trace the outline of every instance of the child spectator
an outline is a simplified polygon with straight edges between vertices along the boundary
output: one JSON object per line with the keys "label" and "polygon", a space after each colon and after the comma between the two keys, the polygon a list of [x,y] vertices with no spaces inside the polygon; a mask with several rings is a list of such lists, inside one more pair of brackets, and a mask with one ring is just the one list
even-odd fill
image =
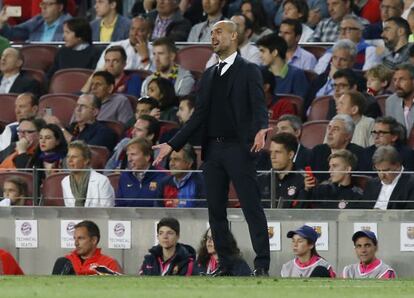
{"label": "child spectator", "polygon": [[[393,75],[393,71],[381,64],[370,69],[366,72],[367,84],[367,93],[373,96],[381,95],[386,94],[392,94],[387,89],[391,82]],[[410,52],[410,58],[411,56],[411,50]]]}

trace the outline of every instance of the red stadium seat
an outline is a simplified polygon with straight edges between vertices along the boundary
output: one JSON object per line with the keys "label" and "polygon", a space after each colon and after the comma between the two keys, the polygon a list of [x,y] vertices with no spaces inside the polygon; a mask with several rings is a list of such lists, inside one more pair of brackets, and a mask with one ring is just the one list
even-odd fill
{"label": "red stadium seat", "polygon": [[[3,189],[3,185],[5,180],[10,177],[15,176],[22,178],[27,184],[28,188],[28,196],[31,197],[33,196],[33,174],[31,173],[26,172],[10,171],[3,171],[1,172],[0,173],[0,185],[1,189]],[[29,206],[33,205],[33,200],[31,199],[26,199],[25,202],[25,206]]]}
{"label": "red stadium seat", "polygon": [[202,150],[201,146],[193,146],[194,149],[197,156],[197,169],[200,169],[201,164],[202,166],[201,151]]}
{"label": "red stadium seat", "polygon": [[123,71],[128,75],[133,74],[137,74],[141,79],[143,81],[149,76],[153,73],[152,72],[147,70],[141,69],[127,69]]}
{"label": "red stadium seat", "polygon": [[363,191],[365,188],[367,183],[371,178],[370,176],[362,175],[352,175],[352,179],[353,185],[354,185],[362,189]]}
{"label": "red stadium seat", "polygon": [[133,111],[135,114],[136,107],[138,102],[138,98],[135,96],[128,94],[122,94],[126,97],[127,97],[131,105]]}
{"label": "red stadium seat", "polygon": [[228,208],[240,208],[240,202],[236,191],[232,182],[231,181],[229,187],[228,200],[229,198],[228,204]]}
{"label": "red stadium seat", "polygon": [[40,91],[41,95],[42,94],[46,91],[46,77],[44,71],[39,69],[33,68],[23,68],[22,70],[23,72],[39,82],[41,90]]}
{"label": "red stadium seat", "polygon": [[116,121],[98,121],[104,124],[109,128],[113,130],[116,134],[118,138],[118,141],[122,139],[124,137],[125,133],[125,126],[123,123]]}
{"label": "red stadium seat", "polygon": [[118,173],[112,173],[107,176],[116,194],[117,191],[120,177],[120,174]]}
{"label": "red stadium seat", "polygon": [[42,96],[39,101],[39,109],[40,113],[43,113],[45,108],[52,108],[52,114],[58,118],[59,118],[63,126],[67,127],[70,123],[71,118],[73,113],[76,106],[77,96],[72,94],[50,94]]}
{"label": "red stadium seat", "polygon": [[8,124],[16,121],[15,108],[15,101],[18,94],[10,93],[6,94],[0,94],[0,107],[1,105],[0,112],[0,121]]}
{"label": "red stadium seat", "polygon": [[329,107],[329,102],[332,97],[333,96],[322,96],[314,99],[312,103],[310,108],[310,112],[308,116],[308,121],[321,120],[327,120],[327,115]]}
{"label": "red stadium seat", "polygon": [[19,49],[24,57],[24,63],[23,67],[38,69],[43,71],[46,73],[54,62],[55,56],[58,50],[56,46],[48,45],[27,45]]}
{"label": "red stadium seat", "polygon": [[410,148],[414,149],[414,128],[412,128],[408,139],[408,144],[410,147]]}
{"label": "red stadium seat", "polygon": [[109,151],[106,147],[102,146],[93,145],[89,145],[89,147],[92,153],[91,166],[94,169],[104,169],[107,162],[110,156],[110,152]]}
{"label": "red stadium seat", "polygon": [[161,120],[160,122],[159,120],[160,126],[160,131],[159,135],[161,136],[168,131],[175,128],[179,128],[179,127],[178,123],[171,121],[167,121]]}
{"label": "red stadium seat", "polygon": [[375,97],[380,107],[382,114],[385,115],[385,105],[386,99],[392,94],[386,94],[384,95],[380,95]]}
{"label": "red stadium seat", "polygon": [[191,46],[187,46],[179,50],[177,54],[177,63],[184,68],[191,71],[204,72],[207,61],[208,61],[213,53],[212,48],[208,45],[193,45]]}
{"label": "red stadium seat", "polygon": [[54,173],[56,174],[52,174],[45,179],[43,183],[41,193],[42,193],[43,205],[46,206],[64,206],[63,194],[61,185],[61,181],[70,173]]}
{"label": "red stadium seat", "polygon": [[93,70],[88,69],[74,68],[67,69],[63,69],[56,72],[51,79],[49,89],[49,93],[79,93],[81,89],[92,74]]}
{"label": "red stadium seat", "polygon": [[302,128],[302,133],[300,138],[300,142],[305,146],[309,148],[312,148],[317,145],[323,143],[326,131],[326,129],[329,123],[329,121],[325,120],[322,120],[318,121],[312,121],[304,123],[304,124]]}
{"label": "red stadium seat", "polygon": [[287,99],[295,105],[297,113],[300,117],[303,113],[304,101],[302,98],[302,97],[292,94],[277,94],[275,95],[279,98]]}

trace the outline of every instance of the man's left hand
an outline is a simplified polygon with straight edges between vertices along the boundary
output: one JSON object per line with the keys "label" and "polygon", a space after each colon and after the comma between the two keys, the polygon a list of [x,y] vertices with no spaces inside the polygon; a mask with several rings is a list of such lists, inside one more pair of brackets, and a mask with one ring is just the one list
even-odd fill
{"label": "man's left hand", "polygon": [[267,132],[271,131],[274,128],[268,128],[266,129],[262,129],[258,131],[255,137],[254,143],[250,150],[253,152],[258,152],[265,147],[265,139]]}

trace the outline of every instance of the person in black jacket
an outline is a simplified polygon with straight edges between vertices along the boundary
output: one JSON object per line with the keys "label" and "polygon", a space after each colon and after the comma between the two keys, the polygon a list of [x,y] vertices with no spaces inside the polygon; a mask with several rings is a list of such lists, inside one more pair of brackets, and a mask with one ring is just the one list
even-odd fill
{"label": "person in black jacket", "polygon": [[[200,242],[198,250],[198,255],[193,275],[210,275],[214,276],[215,271],[218,269],[218,256],[214,245],[214,241],[211,232],[210,227],[204,234]],[[242,257],[240,250],[237,245],[237,243],[232,233],[230,233],[230,244],[229,250],[233,257],[233,265],[231,271],[231,276],[250,276],[252,272],[249,266],[246,262]]]}
{"label": "person in black jacket", "polygon": [[384,210],[391,209],[414,209],[414,179],[412,175],[404,173],[404,168],[397,150],[393,146],[387,145],[389,146],[380,146],[375,152],[372,158],[375,170],[376,170],[379,177],[368,182],[365,188],[364,195],[364,199],[370,202],[366,204],[366,208],[371,209],[371,208]]}
{"label": "person in black jacket", "polygon": [[162,218],[157,225],[157,237],[159,244],[151,248],[145,257],[138,275],[157,276],[175,275],[186,276],[190,276],[193,274],[195,254],[194,248],[188,245],[178,243],[180,232],[180,223],[174,218]]}
{"label": "person in black jacket", "polygon": [[331,154],[328,159],[329,163],[329,170],[330,178],[329,182],[322,183],[318,185],[315,178],[311,175],[307,174],[304,180],[304,190],[300,193],[299,197],[301,201],[310,201],[307,203],[301,203],[309,207],[324,209],[326,208],[330,209],[361,208],[365,206],[361,204],[362,196],[362,190],[358,187],[354,186],[352,182],[351,170],[356,167],[357,161],[356,156],[348,150],[342,149]]}

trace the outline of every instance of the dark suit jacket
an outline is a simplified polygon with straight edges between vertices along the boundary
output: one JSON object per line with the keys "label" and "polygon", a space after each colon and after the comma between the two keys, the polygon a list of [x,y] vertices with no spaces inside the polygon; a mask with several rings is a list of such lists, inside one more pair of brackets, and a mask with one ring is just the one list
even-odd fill
{"label": "dark suit jacket", "polygon": [[[40,95],[40,87],[39,82],[34,79],[28,76],[21,72],[14,82],[9,91],[9,93],[16,93],[18,94],[26,92],[30,92],[36,95]],[[4,76],[0,76],[0,83],[3,77]]]}
{"label": "dark suit jacket", "polygon": [[[237,55],[232,68],[232,73],[228,81],[227,90],[223,90],[230,99],[230,103],[233,114],[234,123],[240,142],[248,147],[253,140],[256,133],[260,130],[268,127],[268,117],[263,88],[263,80],[258,66],[247,61]],[[216,66],[212,66],[205,71],[201,79],[195,110],[191,117],[184,126],[168,143],[175,151],[179,151],[193,134],[200,130],[202,131],[202,159],[204,157],[206,146],[208,142],[207,133],[207,125],[210,109],[210,92],[214,74],[216,70]]]}
{"label": "dark suit jacket", "polygon": [[295,168],[299,170],[303,170],[306,166],[310,165],[312,154],[312,150],[308,148],[301,144],[299,144],[299,149],[296,155],[296,158],[294,164],[295,164]]}
{"label": "dark suit jacket", "polygon": [[[405,170],[410,171],[414,171],[414,152],[409,146],[403,145],[394,145],[394,147],[398,152]],[[373,168],[372,157],[375,152],[377,148],[375,145],[373,145],[364,149],[364,158],[366,165],[367,166],[365,166],[367,170],[372,170]]]}
{"label": "dark suit jacket", "polygon": [[381,35],[383,30],[382,20],[378,22],[373,24],[368,25],[364,30],[363,34],[363,38],[367,40],[374,39],[381,39]]}
{"label": "dark suit jacket", "polygon": [[[166,31],[166,37],[168,37],[174,41],[187,41],[187,38],[190,32],[192,26],[190,22],[182,16],[180,12],[177,9],[177,11],[172,17],[172,22],[167,26]],[[155,21],[157,17],[158,13],[155,9],[147,14],[147,16],[152,26],[153,29],[154,27]]]}
{"label": "dark suit jacket", "polygon": [[[414,209],[414,177],[408,174],[402,174],[393,191],[390,198],[387,209]],[[380,193],[382,185],[379,178],[375,178],[368,181],[364,191],[364,200],[372,201],[366,204],[366,209],[370,209],[374,208],[377,199]],[[401,201],[403,202],[396,202]]]}

